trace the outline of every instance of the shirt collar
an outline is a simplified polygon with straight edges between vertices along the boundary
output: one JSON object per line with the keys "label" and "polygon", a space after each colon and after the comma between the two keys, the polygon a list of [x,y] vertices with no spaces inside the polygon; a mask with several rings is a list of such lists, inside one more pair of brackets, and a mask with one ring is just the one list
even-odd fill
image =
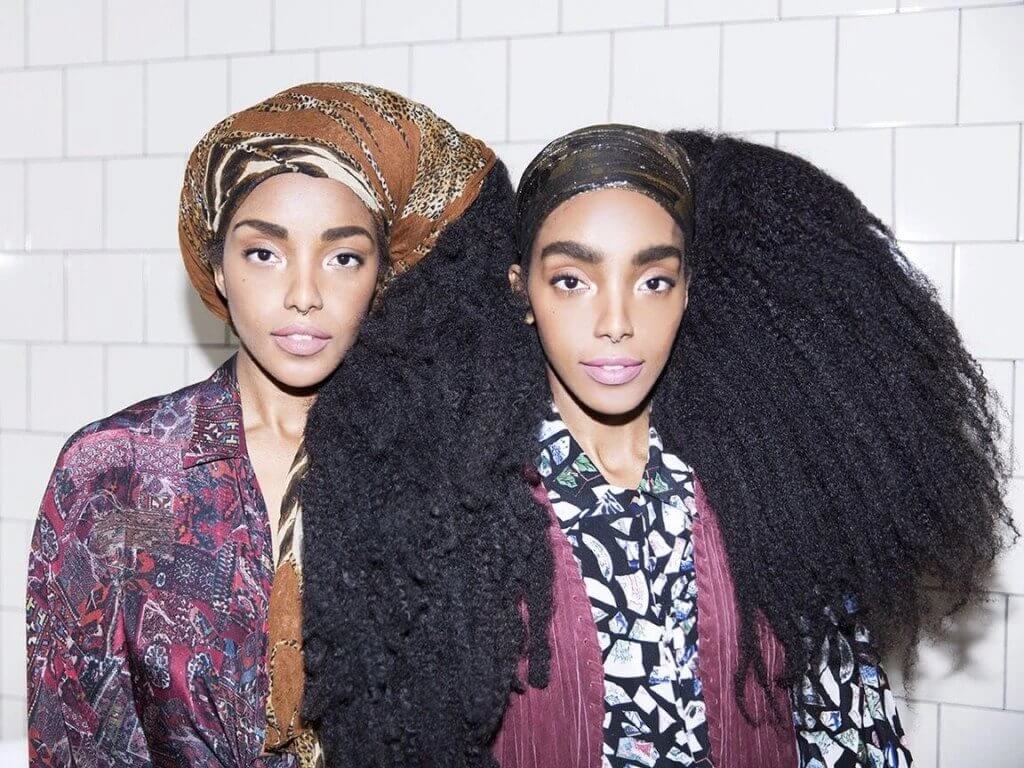
{"label": "shirt collar", "polygon": [[244,451],[244,437],[241,404],[238,389],[235,365],[237,354],[232,356],[211,374],[209,378],[197,385],[194,400],[195,408],[192,433],[183,455],[183,467],[187,469],[194,466],[212,461],[238,458]]}

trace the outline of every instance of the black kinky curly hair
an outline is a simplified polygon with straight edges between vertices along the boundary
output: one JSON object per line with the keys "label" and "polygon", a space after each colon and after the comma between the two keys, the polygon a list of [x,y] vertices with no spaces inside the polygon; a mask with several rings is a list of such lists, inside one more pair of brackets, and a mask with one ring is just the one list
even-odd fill
{"label": "black kinky curly hair", "polygon": [[[841,617],[844,596],[855,597],[882,650],[918,633],[933,606],[932,578],[962,604],[976,594],[1012,523],[1002,500],[1007,464],[999,452],[995,397],[928,283],[898,251],[892,234],[847,188],[803,160],[772,148],[702,132],[671,132],[689,153],[695,172],[695,232],[686,254],[693,272],[689,304],[672,357],[655,391],[653,420],[668,446],[694,467],[722,527],[740,608],[742,663],[735,694],[749,674],[765,686],[795,683],[831,626],[827,610]],[[516,681],[515,664],[526,638],[530,686],[547,680],[551,566],[544,511],[530,500],[522,471],[537,452],[535,430],[550,400],[539,342],[509,290],[504,270],[519,256],[513,245],[510,184],[499,167],[465,217],[451,224],[425,261],[396,281],[311,412],[306,436],[312,464],[305,489],[305,636],[308,678],[303,715],[319,729],[331,765],[492,765],[487,750]],[[784,680],[768,682],[755,645],[757,616],[765,616],[787,651]],[[529,633],[515,607],[521,597],[529,608]]]}

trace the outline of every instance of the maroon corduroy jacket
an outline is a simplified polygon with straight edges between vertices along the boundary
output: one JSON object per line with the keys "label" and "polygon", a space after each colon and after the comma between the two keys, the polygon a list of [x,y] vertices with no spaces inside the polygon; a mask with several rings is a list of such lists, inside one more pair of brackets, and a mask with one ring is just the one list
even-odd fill
{"label": "maroon corduroy jacket", "polygon": [[[534,497],[547,506],[551,520],[550,533],[554,563],[553,614],[549,630],[551,646],[550,683],[543,689],[528,687],[524,694],[514,693],[491,751],[503,768],[601,768],[604,706],[604,673],[596,629],[585,588],[569,542],[560,527],[542,484],[533,487]],[[751,677],[747,680],[746,703],[759,726],[752,726],[741,713],[733,692],[733,678],[739,662],[738,628],[739,618],[733,582],[718,521],[698,481],[695,485],[697,512],[693,533],[700,638],[699,665],[711,742],[711,758],[716,768],[795,768],[798,761],[794,727],[788,713],[793,709],[787,691],[776,688],[773,703]],[[770,680],[780,672],[784,663],[783,648],[766,624],[761,625],[761,649]],[[771,707],[785,714],[781,722],[771,714]],[[526,661],[520,665],[520,677],[525,680]]]}

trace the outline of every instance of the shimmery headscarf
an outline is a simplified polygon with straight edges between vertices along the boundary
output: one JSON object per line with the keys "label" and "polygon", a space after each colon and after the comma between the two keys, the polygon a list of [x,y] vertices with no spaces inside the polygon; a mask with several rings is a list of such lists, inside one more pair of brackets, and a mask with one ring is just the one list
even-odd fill
{"label": "shimmery headscarf", "polygon": [[460,216],[475,198],[496,157],[484,143],[457,130],[426,107],[382,88],[354,83],[312,83],[293,87],[221,121],[200,140],[188,160],[180,202],[178,239],[189,278],[207,307],[222,319],[228,320],[228,309],[214,282],[210,255],[237,205],[257,184],[274,175],[291,171],[335,179],[349,186],[379,220],[388,236],[391,274],[401,274],[428,253],[447,224]]}
{"label": "shimmery headscarf", "polygon": [[692,169],[688,155],[682,147],[659,132],[624,124],[601,124],[578,129],[549,143],[526,168],[517,191],[517,236],[521,256],[525,256],[545,218],[560,204],[577,195],[591,190],[609,187],[624,187],[644,194],[663,206],[681,227],[687,246],[692,242],[694,211]]}

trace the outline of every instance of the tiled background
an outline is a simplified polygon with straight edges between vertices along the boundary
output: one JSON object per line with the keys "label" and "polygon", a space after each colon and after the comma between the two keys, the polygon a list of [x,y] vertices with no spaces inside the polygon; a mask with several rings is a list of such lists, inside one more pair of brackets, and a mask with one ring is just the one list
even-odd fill
{"label": "tiled background", "polygon": [[[516,175],[546,140],[582,124],[611,120],[726,130],[804,155],[849,184],[898,234],[907,253],[927,272],[1006,405],[1008,444],[1015,431],[1024,454],[1024,240],[1021,187],[1024,104],[1024,8],[1020,2],[948,2],[938,0],[143,0],[0,0],[0,374],[0,737],[17,739],[23,731],[23,580],[32,520],[58,448],[74,428],[143,397],[173,389],[205,375],[231,351],[229,338],[190,295],[176,250],[175,211],[185,155],[202,132],[221,117],[292,83],[313,80],[367,80],[409,94],[495,146]],[[960,619],[951,642],[926,646],[911,703],[905,706],[912,745],[920,768],[1023,765],[1024,742],[1024,547],[1002,560],[987,603]],[[1024,467],[1011,483],[1011,504],[1024,519]]]}

